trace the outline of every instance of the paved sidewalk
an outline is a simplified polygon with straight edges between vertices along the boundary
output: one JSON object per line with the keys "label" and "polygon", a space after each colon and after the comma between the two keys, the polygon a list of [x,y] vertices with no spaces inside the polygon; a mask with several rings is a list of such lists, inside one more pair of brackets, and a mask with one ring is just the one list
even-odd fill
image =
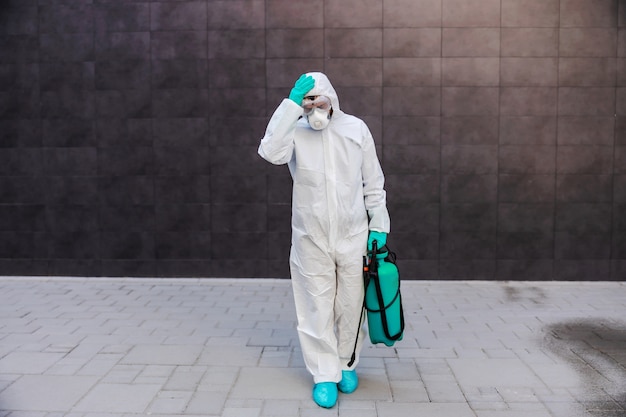
{"label": "paved sidewalk", "polygon": [[289,280],[52,278],[0,277],[0,417],[96,417],[133,416],[312,417],[316,416],[377,417],[588,417],[626,416],[626,283],[556,282],[465,282],[403,281],[402,288],[406,321],[405,339],[391,347],[366,345],[359,369],[361,385],[353,395],[340,394],[338,405],[329,410],[318,408],[311,399],[312,380],[304,368],[295,329],[295,315]]}

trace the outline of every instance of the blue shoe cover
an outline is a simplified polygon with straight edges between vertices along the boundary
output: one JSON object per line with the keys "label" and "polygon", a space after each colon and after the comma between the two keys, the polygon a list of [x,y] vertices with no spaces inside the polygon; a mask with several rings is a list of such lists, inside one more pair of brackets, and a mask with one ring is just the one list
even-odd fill
{"label": "blue shoe cover", "polygon": [[358,386],[358,378],[357,374],[355,370],[351,370],[345,371],[345,369],[342,373],[342,380],[337,384],[340,391],[347,394],[354,392]]}
{"label": "blue shoe cover", "polygon": [[331,408],[336,404],[338,396],[337,385],[335,382],[322,382],[314,385],[313,392],[313,398],[317,405],[321,407],[327,408]]}

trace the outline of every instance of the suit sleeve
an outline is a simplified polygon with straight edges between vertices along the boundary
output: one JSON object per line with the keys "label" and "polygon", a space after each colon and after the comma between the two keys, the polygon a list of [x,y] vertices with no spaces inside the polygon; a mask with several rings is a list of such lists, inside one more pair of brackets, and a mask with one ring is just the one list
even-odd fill
{"label": "suit sleeve", "polygon": [[390,232],[390,219],[386,205],[386,193],[384,189],[384,175],[377,156],[374,141],[368,128],[365,125],[364,130],[363,155],[363,163],[362,170],[365,206],[369,217],[369,230],[388,233]]}
{"label": "suit sleeve", "polygon": [[281,165],[289,162],[292,157],[294,146],[294,135],[296,127],[296,123],[303,112],[303,108],[289,99],[284,99],[274,112],[270,120],[266,129],[265,135],[262,139],[258,149],[259,155],[270,163],[277,165]]}

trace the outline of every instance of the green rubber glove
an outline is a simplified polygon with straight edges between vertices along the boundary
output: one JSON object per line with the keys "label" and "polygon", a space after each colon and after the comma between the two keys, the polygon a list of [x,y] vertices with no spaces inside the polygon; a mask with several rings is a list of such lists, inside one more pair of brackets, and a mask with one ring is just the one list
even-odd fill
{"label": "green rubber glove", "polygon": [[367,250],[370,251],[372,250],[372,245],[374,240],[378,241],[377,242],[377,250],[381,250],[379,249],[386,245],[387,235],[387,233],[375,231],[369,231],[369,235],[367,245]]}
{"label": "green rubber glove", "polygon": [[289,98],[297,104],[301,106],[304,96],[314,87],[315,83],[313,77],[302,74],[295,84],[290,93]]}

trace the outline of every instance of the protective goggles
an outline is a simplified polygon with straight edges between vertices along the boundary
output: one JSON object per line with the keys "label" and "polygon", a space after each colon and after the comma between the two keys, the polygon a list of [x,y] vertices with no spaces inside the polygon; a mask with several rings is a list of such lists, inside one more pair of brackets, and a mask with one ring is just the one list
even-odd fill
{"label": "protective goggles", "polygon": [[303,98],[302,106],[306,115],[313,111],[314,108],[319,108],[319,109],[328,111],[331,107],[331,102],[329,98],[325,96],[308,96]]}

